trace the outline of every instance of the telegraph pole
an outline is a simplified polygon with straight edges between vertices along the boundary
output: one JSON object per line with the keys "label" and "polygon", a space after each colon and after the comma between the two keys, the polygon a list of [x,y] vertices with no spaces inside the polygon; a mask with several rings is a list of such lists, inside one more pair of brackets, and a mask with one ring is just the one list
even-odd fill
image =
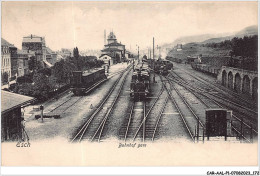
{"label": "telegraph pole", "polygon": [[153,77],[153,81],[155,84],[155,64],[154,51],[154,36],[153,39],[153,68],[154,72]]}
{"label": "telegraph pole", "polygon": [[139,45],[138,47],[138,63],[139,61]]}
{"label": "telegraph pole", "polygon": [[155,59],[154,56],[154,36],[153,39],[153,61]]}

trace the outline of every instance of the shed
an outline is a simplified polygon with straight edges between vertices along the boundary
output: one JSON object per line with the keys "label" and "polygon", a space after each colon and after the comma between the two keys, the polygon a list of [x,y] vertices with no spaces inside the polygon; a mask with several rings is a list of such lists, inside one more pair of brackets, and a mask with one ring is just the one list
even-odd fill
{"label": "shed", "polygon": [[16,140],[20,139],[22,134],[22,127],[21,123],[22,119],[21,107],[24,106],[28,105],[33,102],[35,98],[5,91],[2,90],[1,93],[1,135],[1,141]]}

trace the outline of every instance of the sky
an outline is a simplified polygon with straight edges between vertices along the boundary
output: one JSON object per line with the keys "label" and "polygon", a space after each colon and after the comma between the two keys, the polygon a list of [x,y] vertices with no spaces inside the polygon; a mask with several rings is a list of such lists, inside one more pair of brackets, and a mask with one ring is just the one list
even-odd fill
{"label": "sky", "polygon": [[235,32],[249,26],[258,24],[258,19],[257,2],[67,2],[40,2],[2,2],[2,37],[20,49],[22,44],[22,38],[31,34],[45,37],[46,45],[53,50],[59,50],[62,48],[72,48],[77,46],[79,50],[92,49],[102,49],[104,46],[104,29],[107,35],[110,31],[114,32],[119,42],[126,45],[126,48],[133,50],[139,46],[142,50],[152,45],[152,38],[155,37],[155,45],[159,45],[172,42],[179,37],[186,36],[204,34],[229,33]]}

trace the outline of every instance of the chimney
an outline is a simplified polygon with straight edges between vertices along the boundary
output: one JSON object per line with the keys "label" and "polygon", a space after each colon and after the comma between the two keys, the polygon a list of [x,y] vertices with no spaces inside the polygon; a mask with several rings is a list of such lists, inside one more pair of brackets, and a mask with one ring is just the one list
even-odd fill
{"label": "chimney", "polygon": [[106,30],[104,30],[104,45],[106,45]]}

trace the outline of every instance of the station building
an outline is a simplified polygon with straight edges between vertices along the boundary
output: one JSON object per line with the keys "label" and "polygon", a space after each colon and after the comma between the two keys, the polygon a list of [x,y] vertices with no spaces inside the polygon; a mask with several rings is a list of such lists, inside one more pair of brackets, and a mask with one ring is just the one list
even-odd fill
{"label": "station building", "polygon": [[99,59],[104,61],[104,62],[108,64],[110,63],[110,65],[115,64],[119,62],[122,62],[125,58],[125,54],[126,50],[125,49],[125,45],[122,44],[117,42],[117,39],[114,33],[112,32],[109,33],[107,40],[107,44],[104,45],[104,49],[100,51],[103,52],[99,58]]}
{"label": "station building", "polygon": [[23,119],[23,115],[21,111],[22,106],[25,106],[33,102],[35,99],[31,97],[26,96],[5,91],[2,90],[1,93],[1,140],[2,142],[7,141],[13,141],[21,139],[23,127],[21,123],[22,123]]}

